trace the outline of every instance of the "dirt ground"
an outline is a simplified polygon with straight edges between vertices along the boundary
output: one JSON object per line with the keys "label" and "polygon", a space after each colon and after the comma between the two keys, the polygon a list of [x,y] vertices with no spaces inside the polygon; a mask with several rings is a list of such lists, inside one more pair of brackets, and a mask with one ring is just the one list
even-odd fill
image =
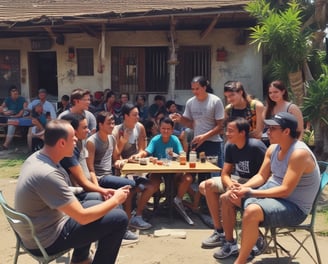
{"label": "dirt ground", "polygon": [[[211,229],[204,225],[198,216],[194,214],[189,214],[195,223],[193,227],[186,223],[177,215],[171,220],[165,215],[157,215],[149,219],[154,228],[148,230],[139,232],[139,241],[137,244],[122,246],[116,264],[187,264],[217,263],[230,264],[234,261],[233,257],[224,260],[218,261],[213,258],[213,254],[216,249],[201,249],[201,241],[212,233]],[[15,251],[15,237],[1,210],[0,215],[0,264],[13,263],[13,259]],[[11,206],[13,204],[15,188],[17,179],[0,177],[0,190],[2,190],[7,201]],[[286,257],[278,260],[273,252],[269,251],[253,259],[252,263],[263,263],[268,264],[289,263]],[[317,236],[319,247],[321,253],[322,263],[327,263],[328,255],[328,236]],[[328,234],[328,227],[327,220],[320,213],[316,223],[317,230]],[[305,264],[312,263],[312,261],[302,250],[296,258],[291,263],[296,263]],[[38,263],[26,254],[19,257],[18,263],[30,264]],[[296,243],[289,239],[282,237],[279,238],[288,249],[295,250]],[[70,257],[67,253],[63,258],[58,259],[55,263],[70,263]],[[171,235],[156,237],[155,234],[159,230],[163,230]],[[310,239],[306,243],[312,252],[314,252]],[[0,154],[0,159],[5,157]],[[185,238],[180,237],[185,233]],[[323,203],[327,204],[327,200]],[[15,152],[20,151],[16,149]],[[298,234],[303,236],[304,234]]]}
{"label": "dirt ground", "polygon": [[[216,249],[202,249],[200,246],[202,240],[211,234],[212,230],[205,226],[196,215],[190,215],[195,222],[195,226],[190,226],[186,223],[176,214],[171,222],[168,217],[162,216],[155,216],[150,221],[154,227],[146,231],[139,232],[140,239],[138,244],[122,246],[116,264],[178,264],[220,263],[229,264],[233,263],[234,257],[221,261],[216,261],[212,256]],[[12,263],[15,250],[15,237],[4,217],[2,211],[0,214],[0,228],[1,232],[0,247],[0,264]],[[9,204],[13,204],[14,193],[16,184],[16,180],[8,178],[0,179],[0,190],[2,190]],[[287,258],[276,259],[275,254],[271,253],[266,253],[255,258],[251,263],[275,263],[287,263]],[[328,258],[327,248],[328,246],[328,237],[318,236],[318,242],[322,256],[327,256],[323,260]],[[328,228],[326,220],[319,216],[317,223],[317,227],[321,230],[327,232]],[[21,255],[19,259],[18,263],[30,264],[37,262],[27,255]],[[291,263],[311,263],[310,259],[301,252],[300,256]],[[164,230],[172,235],[157,237],[155,236],[156,230]],[[69,256],[67,253],[64,257],[59,259],[56,263],[69,263]],[[295,243],[284,238],[284,243],[286,242],[287,248],[295,248]],[[184,239],[180,236],[185,232],[186,236]]]}

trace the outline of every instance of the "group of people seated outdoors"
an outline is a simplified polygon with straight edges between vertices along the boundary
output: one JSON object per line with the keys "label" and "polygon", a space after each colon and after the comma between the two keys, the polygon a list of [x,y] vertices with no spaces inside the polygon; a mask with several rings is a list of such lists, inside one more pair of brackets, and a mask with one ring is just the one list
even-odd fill
{"label": "group of people seated outdoors", "polygon": [[[190,226],[195,224],[186,211],[185,195],[189,195],[193,203],[188,206],[197,212],[200,198],[204,199],[214,227],[214,232],[200,243],[203,248],[218,248],[214,253],[214,258],[221,259],[236,255],[235,264],[243,264],[263,251],[263,238],[258,230],[260,226],[274,227],[299,224],[304,220],[309,212],[319,186],[320,175],[315,156],[301,140],[303,131],[303,118],[299,107],[289,101],[287,89],[281,81],[273,81],[268,88],[266,106],[259,100],[248,95],[241,82],[233,81],[224,84],[224,95],[228,104],[224,107],[221,99],[214,94],[206,78],[197,75],[191,82],[192,95],[179,113],[177,104],[161,95],[154,96],[154,104],[146,107],[146,96],[138,95],[134,104],[130,103],[129,93],[122,93],[118,103],[114,91],[104,91],[101,98],[92,104],[89,91],[82,89],[74,89],[69,96],[63,95],[57,114],[52,104],[46,101],[46,90],[40,89],[37,99],[28,104],[15,87],[10,90],[10,95],[1,105],[0,114],[4,116],[22,117],[27,109],[31,110],[32,125],[31,137],[38,136],[43,141],[43,147],[30,156],[24,163],[18,180],[14,208],[32,217],[42,244],[49,253],[55,253],[67,248],[74,248],[71,263],[114,263],[121,244],[134,243],[140,239],[133,229],[152,229],[151,219],[145,218],[144,213],[150,198],[159,190],[163,175],[151,173],[144,175],[127,175],[121,178],[120,171],[126,162],[136,162],[140,159],[149,156],[162,158],[167,155],[166,149],[171,148],[173,153],[196,151],[197,155],[202,151],[207,156],[218,156],[218,166],[222,168],[221,174],[201,173],[195,175],[187,173],[173,175],[177,186],[173,204]],[[242,209],[242,234],[240,247],[233,235],[237,208]],[[24,230],[18,230],[24,244],[35,254],[40,254]],[[8,124],[8,133],[1,150],[8,150],[13,134]],[[90,253],[90,244],[98,240],[97,249],[93,257]],[[197,183],[197,191],[190,188],[193,182]]]}

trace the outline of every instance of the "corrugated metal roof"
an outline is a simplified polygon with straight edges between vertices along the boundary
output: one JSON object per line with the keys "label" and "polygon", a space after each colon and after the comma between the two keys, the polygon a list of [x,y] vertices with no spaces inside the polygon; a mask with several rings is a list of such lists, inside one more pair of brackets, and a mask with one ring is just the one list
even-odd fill
{"label": "corrugated metal roof", "polygon": [[211,0],[182,0],[180,1],[174,0],[93,0],[0,0],[0,22],[21,22],[33,20],[37,20],[43,17],[52,18],[54,19],[64,17],[73,17],[93,15],[99,15],[112,14],[118,16],[123,16],[129,13],[136,13],[146,15],[157,11],[164,12],[193,12],[204,9],[212,9],[231,8],[244,5],[251,1]]}

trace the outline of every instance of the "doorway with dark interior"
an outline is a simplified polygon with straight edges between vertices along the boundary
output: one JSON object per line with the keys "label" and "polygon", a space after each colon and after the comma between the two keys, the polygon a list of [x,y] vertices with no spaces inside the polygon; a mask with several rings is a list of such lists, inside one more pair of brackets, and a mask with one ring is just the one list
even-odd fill
{"label": "doorway with dark interior", "polygon": [[52,51],[53,52],[29,52],[28,56],[29,70],[29,89],[30,99],[36,98],[38,94],[38,90],[42,88],[47,90],[48,96],[49,101],[58,101],[58,92],[57,69],[57,63],[56,52]]}

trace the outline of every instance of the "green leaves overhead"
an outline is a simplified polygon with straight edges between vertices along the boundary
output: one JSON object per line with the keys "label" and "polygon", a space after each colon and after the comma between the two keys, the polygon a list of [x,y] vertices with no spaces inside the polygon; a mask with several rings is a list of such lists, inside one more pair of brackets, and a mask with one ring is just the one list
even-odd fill
{"label": "green leaves overhead", "polygon": [[308,52],[308,41],[309,35],[302,31],[302,10],[296,1],[291,1],[286,9],[279,9],[271,8],[269,3],[264,0],[254,0],[247,5],[245,9],[247,11],[258,20],[258,24],[255,26],[250,28],[251,32],[250,37],[252,39],[251,43],[257,45],[258,52],[262,49],[265,54],[270,56],[269,64],[279,65],[284,69],[289,69],[289,71],[297,71],[306,59]]}

